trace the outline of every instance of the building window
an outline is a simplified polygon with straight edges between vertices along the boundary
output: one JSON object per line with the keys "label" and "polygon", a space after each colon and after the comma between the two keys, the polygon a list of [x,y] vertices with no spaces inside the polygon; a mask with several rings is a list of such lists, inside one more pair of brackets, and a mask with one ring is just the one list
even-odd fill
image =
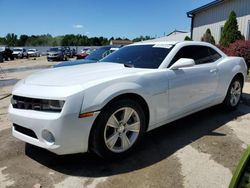
{"label": "building window", "polygon": [[220,29],[220,39],[222,37],[223,29],[224,31],[224,26],[221,26]]}
{"label": "building window", "polygon": [[248,22],[248,26],[247,29],[248,27],[247,35],[247,39],[250,40],[250,19]]}

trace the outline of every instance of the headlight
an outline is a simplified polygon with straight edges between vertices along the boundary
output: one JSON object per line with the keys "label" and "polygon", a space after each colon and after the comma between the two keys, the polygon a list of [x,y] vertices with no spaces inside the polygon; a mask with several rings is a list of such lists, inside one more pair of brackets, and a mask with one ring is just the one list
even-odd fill
{"label": "headlight", "polygon": [[64,101],[58,100],[42,100],[42,110],[45,111],[61,111],[63,107],[64,103]]}
{"label": "headlight", "polygon": [[13,108],[29,110],[45,111],[50,112],[61,112],[62,109],[65,102],[66,101],[59,100],[55,100],[39,99],[24,97],[14,95],[11,100],[11,105],[12,103]]}

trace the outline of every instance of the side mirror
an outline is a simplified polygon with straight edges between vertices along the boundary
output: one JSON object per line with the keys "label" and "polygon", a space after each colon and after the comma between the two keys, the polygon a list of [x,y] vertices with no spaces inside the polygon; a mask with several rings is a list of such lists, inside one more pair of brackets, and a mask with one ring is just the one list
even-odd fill
{"label": "side mirror", "polygon": [[195,63],[193,59],[183,58],[180,59],[173,64],[170,68],[172,70],[176,70],[180,68],[189,67],[191,67],[195,65]]}
{"label": "side mirror", "polygon": [[230,183],[229,188],[236,188],[250,187],[250,145],[245,151],[235,171],[234,172],[233,176]]}

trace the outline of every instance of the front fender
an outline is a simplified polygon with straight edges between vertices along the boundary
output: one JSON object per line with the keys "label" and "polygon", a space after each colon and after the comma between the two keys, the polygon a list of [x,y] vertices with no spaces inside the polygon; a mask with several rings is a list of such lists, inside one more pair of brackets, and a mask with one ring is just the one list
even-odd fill
{"label": "front fender", "polygon": [[116,97],[123,94],[132,93],[137,94],[144,98],[147,102],[148,95],[143,92],[142,86],[139,85],[139,84],[127,82],[122,82],[124,83],[118,83],[105,87],[100,88],[102,89],[94,89],[94,88],[86,92],[85,91],[83,104],[82,106],[81,113],[96,111],[98,111],[104,107],[107,103]]}

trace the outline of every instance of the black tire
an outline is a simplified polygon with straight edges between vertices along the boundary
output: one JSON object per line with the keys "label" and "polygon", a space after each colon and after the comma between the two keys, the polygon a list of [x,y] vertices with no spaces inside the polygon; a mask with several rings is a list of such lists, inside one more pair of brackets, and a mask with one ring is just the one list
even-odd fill
{"label": "black tire", "polygon": [[[115,101],[110,104],[109,104],[103,109],[102,109],[95,122],[92,129],[90,137],[90,150],[94,152],[101,157],[109,160],[110,159],[115,159],[123,157],[130,153],[131,151],[135,149],[138,144],[141,140],[145,131],[146,123],[146,121],[144,112],[142,108],[136,101],[128,99],[120,99],[122,100]],[[105,128],[109,118],[118,110],[122,108],[129,108],[134,110],[137,114],[139,118],[140,124],[139,132],[137,137],[133,143],[129,148],[124,151],[120,152],[115,152],[110,150],[107,146],[105,142]],[[122,140],[120,136],[120,143],[122,146]],[[126,135],[129,133],[125,133]],[[127,138],[129,137],[128,135]]]}
{"label": "black tire", "polygon": [[[228,89],[227,94],[222,104],[225,109],[231,111],[237,109],[238,106],[241,98],[243,86],[243,80],[238,76],[236,76],[231,82]],[[236,85],[234,84],[238,84],[240,88],[239,89],[240,94],[237,94],[237,101],[236,99],[234,103],[233,101],[233,95],[234,95],[236,94],[231,94],[232,91],[234,86]]]}

